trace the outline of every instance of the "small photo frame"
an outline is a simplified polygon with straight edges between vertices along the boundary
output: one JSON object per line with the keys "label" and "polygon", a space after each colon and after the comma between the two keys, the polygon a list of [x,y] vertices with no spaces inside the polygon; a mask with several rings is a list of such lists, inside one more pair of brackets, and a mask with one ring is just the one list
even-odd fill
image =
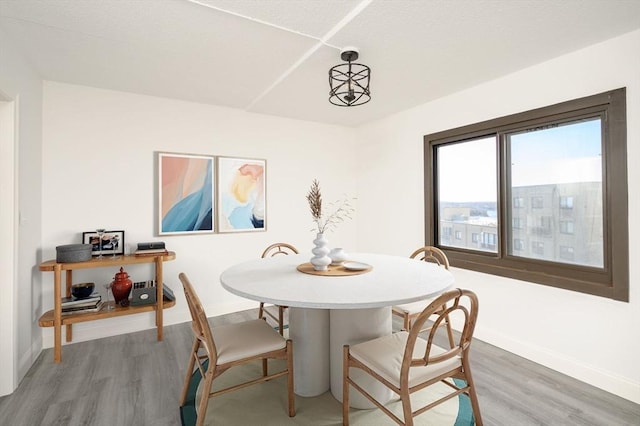
{"label": "small photo frame", "polygon": [[101,254],[106,255],[120,255],[124,254],[125,240],[125,232],[122,230],[116,231],[110,230],[106,230],[102,236],[102,242],[101,244],[99,235],[96,231],[82,232],[82,238],[83,244],[92,244],[92,256],[97,256]]}

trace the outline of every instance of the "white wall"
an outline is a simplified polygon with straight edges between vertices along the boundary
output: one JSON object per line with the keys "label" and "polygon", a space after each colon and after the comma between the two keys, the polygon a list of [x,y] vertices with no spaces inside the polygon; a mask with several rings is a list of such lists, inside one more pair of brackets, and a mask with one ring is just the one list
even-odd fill
{"label": "white wall", "polygon": [[[424,243],[423,135],[627,86],[627,96],[630,257],[630,304],[454,268],[457,285],[475,290],[481,300],[480,316],[476,330],[478,338],[634,401],[640,404],[640,343],[638,332],[640,325],[640,257],[636,243],[640,238],[640,228],[634,219],[640,214],[640,174],[636,166],[640,160],[640,30],[527,69],[384,119],[359,129],[358,218],[358,250],[407,255]],[[471,172],[460,179],[473,178]]]}
{"label": "white wall", "polygon": [[[0,319],[3,323],[2,330],[3,353],[0,374],[0,395],[12,392],[31,366],[41,349],[41,335],[37,322],[40,299],[40,275],[34,273],[34,266],[40,262],[41,172],[41,129],[42,85],[38,75],[13,47],[7,41],[7,37],[0,28],[0,98],[5,102],[2,126],[3,144],[14,143],[13,147],[3,146],[2,153],[11,156],[0,159],[0,165],[5,173],[9,170],[14,182],[8,183],[6,174],[2,174],[3,184],[12,185],[1,190],[0,206],[8,219],[3,219],[2,235],[3,247],[10,243],[13,256],[0,259],[3,278],[0,282],[2,305]],[[6,331],[10,332],[11,336],[4,336]],[[18,225],[18,216],[22,219]],[[12,108],[9,113],[5,108]]]}
{"label": "white wall", "polygon": [[15,112],[16,106],[14,101],[9,101],[0,91],[0,203],[3,207],[0,211],[0,272],[0,282],[4,283],[0,300],[0,341],[5,342],[4,346],[5,350],[0,352],[0,364],[8,367],[0,380],[0,395],[6,395],[14,391],[16,379],[16,349],[16,325],[17,269],[17,257],[16,253],[17,243],[17,212],[17,204],[16,200],[17,188],[15,173],[17,163],[15,130],[16,126]]}
{"label": "white wall", "polygon": [[[175,307],[165,311],[166,325],[186,321],[190,318],[177,277],[182,270],[191,278],[210,316],[256,307],[258,303],[237,297],[223,290],[219,282],[220,272],[235,263],[259,257],[265,247],[274,242],[286,240],[311,256],[312,241],[315,237],[306,197],[313,178],[319,179],[325,202],[340,199],[343,193],[355,194],[355,168],[354,131],[339,127],[248,113],[226,108],[51,82],[44,83],[43,193],[43,245],[45,258],[55,258],[55,246],[80,242],[82,231],[91,231],[98,227],[124,231],[127,244],[158,239],[164,240],[177,255],[177,260],[165,264],[165,281],[181,297]],[[267,160],[267,232],[155,237],[156,151],[262,158]],[[74,325],[74,342],[153,327],[153,314],[139,315]],[[355,220],[340,225],[328,238],[333,246],[355,247]],[[74,272],[74,282],[93,281],[99,284],[110,282],[118,269]],[[45,310],[52,308],[53,278],[51,272],[43,275],[43,306]],[[136,280],[149,279],[151,272],[147,266],[130,266],[125,269]],[[52,347],[53,329],[45,329],[45,346]]]}

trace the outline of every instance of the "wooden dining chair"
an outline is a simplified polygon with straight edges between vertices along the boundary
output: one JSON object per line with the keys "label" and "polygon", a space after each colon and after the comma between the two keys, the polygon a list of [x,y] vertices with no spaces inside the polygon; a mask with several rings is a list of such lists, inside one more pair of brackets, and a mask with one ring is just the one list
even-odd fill
{"label": "wooden dining chair", "polygon": [[[295,417],[293,371],[293,361],[292,340],[286,340],[263,320],[258,319],[211,328],[202,305],[189,280],[184,273],[180,273],[179,277],[184,289],[188,307],[192,317],[192,328],[194,339],[179,406],[184,407],[191,388],[191,383],[196,368],[202,378],[200,396],[200,401],[196,400],[196,426],[203,426],[209,398],[283,376],[287,376],[288,416]],[[230,368],[246,364],[258,360],[262,360],[262,375],[261,377],[211,392],[212,384],[215,379]],[[268,359],[286,359],[286,368],[279,372],[268,374]]]}
{"label": "wooden dining chair", "polygon": [[[277,322],[277,329],[281,335],[284,335],[284,329],[288,327],[284,323],[284,312],[287,306],[273,305],[267,305],[263,302],[260,302],[258,316],[259,319],[266,319],[265,315]],[[274,243],[266,248],[263,252],[261,257],[263,258],[272,257],[278,255],[298,254],[298,250],[293,246],[287,243]],[[277,316],[268,309],[272,306],[278,309]]]}
{"label": "wooden dining chair", "polygon": [[[410,303],[392,306],[392,313],[397,316],[401,317],[403,321],[403,330],[408,331],[412,328],[412,324],[424,309],[427,306],[435,299],[433,298]],[[434,263],[447,269],[450,267],[448,259],[445,253],[436,247],[430,246],[425,246],[414,251],[410,256],[410,258]],[[447,336],[451,347],[454,347],[454,338],[450,320],[446,316],[442,326],[446,328]],[[432,326],[428,324],[420,331],[428,331]],[[440,312],[434,312],[437,314]]]}
{"label": "wooden dining chair", "polygon": [[[444,402],[460,394],[466,395],[470,400],[476,426],[482,426],[482,420],[469,362],[469,354],[478,311],[478,298],[471,290],[455,289],[444,293],[434,300],[416,319],[411,331],[402,331],[351,346],[347,345],[343,346],[343,425],[349,425],[349,393],[350,387],[361,393],[398,424],[412,426],[415,417]],[[384,404],[378,401],[352,378],[352,369],[361,370],[380,382],[400,397],[402,409],[402,419]],[[459,339],[451,349],[437,346],[434,341],[438,325],[448,317],[460,315],[463,326]],[[412,394],[439,383],[449,392],[433,402],[414,408],[412,404]],[[428,319],[435,314],[437,316],[426,340],[419,336],[421,328]]]}

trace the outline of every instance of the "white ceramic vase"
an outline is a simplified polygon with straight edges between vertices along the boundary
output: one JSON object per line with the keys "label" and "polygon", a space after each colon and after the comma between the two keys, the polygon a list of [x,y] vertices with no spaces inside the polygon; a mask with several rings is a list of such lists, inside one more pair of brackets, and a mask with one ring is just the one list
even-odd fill
{"label": "white ceramic vase", "polygon": [[315,247],[311,250],[314,255],[310,260],[310,262],[313,266],[314,270],[319,271],[326,271],[331,263],[332,261],[328,254],[331,251],[328,247],[328,242],[323,233],[318,233],[314,242]]}
{"label": "white ceramic vase", "polygon": [[331,259],[332,261],[331,265],[341,265],[346,261],[348,260],[348,255],[344,250],[343,248],[335,248],[330,251],[328,255]]}

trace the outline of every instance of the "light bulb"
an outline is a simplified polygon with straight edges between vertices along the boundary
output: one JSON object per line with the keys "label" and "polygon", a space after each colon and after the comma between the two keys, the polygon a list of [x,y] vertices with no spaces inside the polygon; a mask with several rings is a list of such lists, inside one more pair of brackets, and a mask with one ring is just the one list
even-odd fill
{"label": "light bulb", "polygon": [[354,90],[353,89],[349,89],[348,92],[348,94],[344,96],[344,100],[348,102],[351,102],[355,100]]}

